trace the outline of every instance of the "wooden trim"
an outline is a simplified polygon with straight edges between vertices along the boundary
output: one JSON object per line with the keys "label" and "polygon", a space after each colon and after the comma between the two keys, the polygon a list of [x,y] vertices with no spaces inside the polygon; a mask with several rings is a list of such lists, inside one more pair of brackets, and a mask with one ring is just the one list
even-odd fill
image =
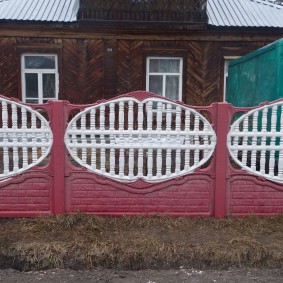
{"label": "wooden trim", "polygon": [[117,95],[117,84],[118,86],[117,71],[117,40],[106,40],[104,41],[103,52],[103,91],[104,99],[108,99],[113,97]]}
{"label": "wooden trim", "polygon": [[42,23],[26,24],[28,23],[20,21],[16,23],[0,23],[0,37],[21,37],[60,38],[77,39],[81,38],[88,39],[141,39],[156,40],[158,36],[158,40],[183,40],[214,41],[251,41],[273,41],[281,38],[283,34],[283,28],[223,28],[211,27],[207,30],[197,31],[198,30],[176,29],[153,29],[149,28],[147,29],[133,30],[128,26],[124,29],[118,26],[110,27],[100,27],[93,24],[82,26],[78,23],[64,24],[59,26],[55,24],[51,25],[47,25],[46,22]]}
{"label": "wooden trim", "polygon": [[35,43],[33,44],[27,44],[17,45],[17,49],[21,50],[25,52],[27,51],[28,53],[31,49],[33,53],[34,52],[46,52],[46,50],[51,51],[49,50],[54,50],[55,53],[58,49],[63,48],[63,44],[53,44],[39,43]]}

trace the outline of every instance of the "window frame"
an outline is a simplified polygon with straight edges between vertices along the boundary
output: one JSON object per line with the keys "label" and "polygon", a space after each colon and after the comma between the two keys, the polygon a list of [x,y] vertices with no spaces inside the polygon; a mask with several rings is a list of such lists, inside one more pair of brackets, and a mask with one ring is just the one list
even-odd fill
{"label": "window frame", "polygon": [[[38,98],[34,98],[38,100],[37,104],[42,104],[46,102],[43,102],[43,74],[55,74],[55,97],[53,98],[48,98],[45,100],[58,100],[59,92],[59,75],[58,58],[58,54],[54,53],[40,53],[38,52],[34,53],[30,52],[26,52],[21,54],[21,83],[22,97],[22,101],[26,103],[30,103],[31,102],[27,102],[27,99],[33,99],[31,98],[27,98],[26,95],[26,85],[25,74],[30,73],[36,73],[38,77]],[[25,57],[27,56],[54,56],[55,58],[55,68],[53,69],[27,69],[25,66]]]}
{"label": "window frame", "polygon": [[[166,76],[178,76],[179,78],[179,87],[178,100],[176,101],[182,101],[183,85],[184,69],[183,71],[184,63],[184,58],[180,56],[147,56],[146,59],[146,91],[149,91],[149,79],[150,75],[162,75],[162,96],[170,99],[170,98],[165,96],[166,84]],[[170,59],[178,59],[180,63],[179,69],[179,73],[160,73],[162,72],[154,73],[149,71],[150,61],[152,59],[159,59],[163,60]]]}

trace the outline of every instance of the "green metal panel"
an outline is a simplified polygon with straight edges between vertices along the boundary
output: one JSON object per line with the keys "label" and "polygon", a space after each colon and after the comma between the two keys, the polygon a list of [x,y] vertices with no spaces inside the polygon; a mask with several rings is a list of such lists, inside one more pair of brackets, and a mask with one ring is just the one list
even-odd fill
{"label": "green metal panel", "polygon": [[[229,64],[226,97],[226,101],[238,107],[245,107],[256,106],[265,101],[273,101],[283,97],[283,38],[271,44],[248,54],[238,59],[232,60]],[[277,125],[276,130],[280,131],[280,109],[277,116]],[[262,128],[261,121],[261,117],[259,117],[258,130]],[[275,158],[278,159],[280,153],[276,152]],[[235,115],[234,120],[238,118],[242,114]],[[271,126],[268,122],[267,128],[269,131]],[[270,121],[271,112],[269,110],[268,115]],[[278,145],[280,141],[276,138],[276,144]]]}
{"label": "green metal panel", "polygon": [[265,101],[273,101],[282,97],[283,97],[283,38],[277,41],[260,49],[250,53],[238,59],[231,61],[229,65],[226,96],[226,101],[233,104],[235,106],[244,107],[255,106]]}

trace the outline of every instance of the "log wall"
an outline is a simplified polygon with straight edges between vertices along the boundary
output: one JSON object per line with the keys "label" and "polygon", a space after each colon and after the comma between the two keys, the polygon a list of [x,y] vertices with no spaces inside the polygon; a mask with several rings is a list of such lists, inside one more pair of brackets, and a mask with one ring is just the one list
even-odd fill
{"label": "log wall", "polygon": [[147,39],[143,38],[125,39],[121,36],[113,39],[105,39],[101,36],[86,39],[78,38],[68,38],[68,34],[61,38],[45,37],[25,37],[19,36],[4,37],[0,36],[0,93],[9,97],[17,97],[21,100],[20,55],[25,52],[57,52],[59,61],[59,71],[60,89],[59,98],[68,100],[74,103],[92,103],[103,98],[108,98],[131,91],[145,89],[145,82],[146,70],[145,66],[146,56],[164,55],[169,56],[182,56],[184,60],[183,101],[193,105],[208,105],[214,102],[222,100],[223,55],[242,55],[265,45],[270,42],[266,40],[251,41],[217,41],[216,37],[214,41]]}

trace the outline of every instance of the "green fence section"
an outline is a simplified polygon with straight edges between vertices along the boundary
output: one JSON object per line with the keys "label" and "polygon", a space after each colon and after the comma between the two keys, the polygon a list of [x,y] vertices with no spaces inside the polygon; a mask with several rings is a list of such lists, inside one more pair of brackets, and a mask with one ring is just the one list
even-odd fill
{"label": "green fence section", "polygon": [[238,107],[246,107],[255,106],[266,101],[273,101],[283,97],[283,38],[273,43],[230,62],[227,84],[226,101]]}

